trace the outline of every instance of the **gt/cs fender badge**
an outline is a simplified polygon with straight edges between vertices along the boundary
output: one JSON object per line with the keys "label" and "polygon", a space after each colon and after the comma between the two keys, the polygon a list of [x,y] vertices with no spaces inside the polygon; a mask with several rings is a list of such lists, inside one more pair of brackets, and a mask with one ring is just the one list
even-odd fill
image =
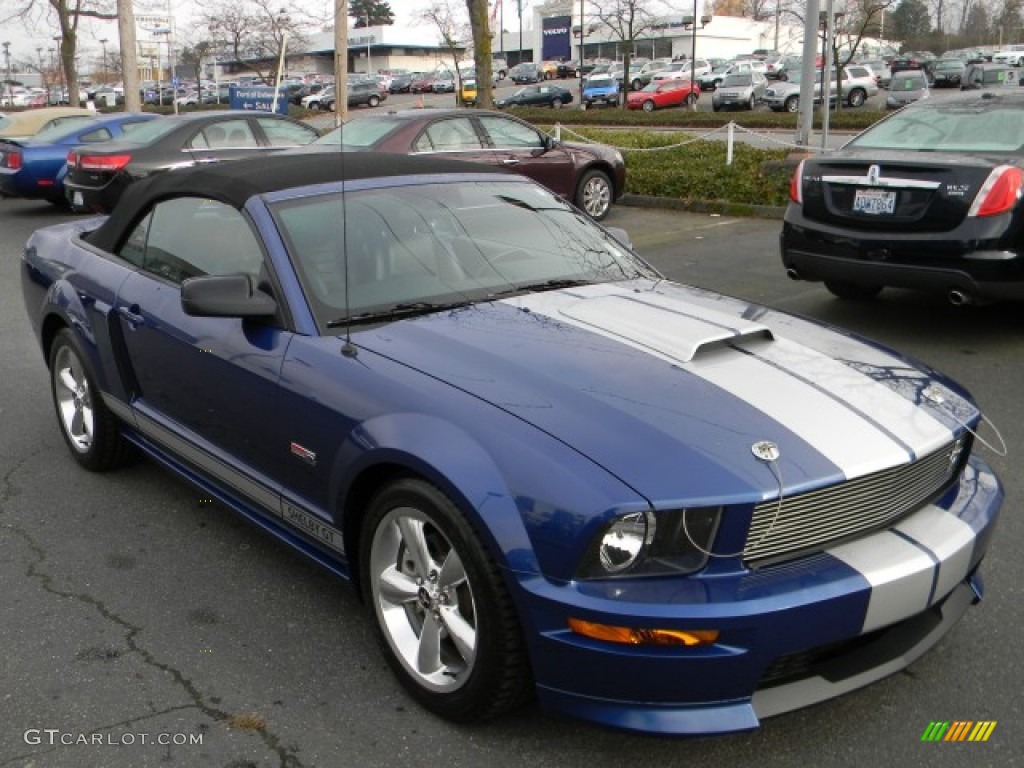
{"label": "gt/cs fender badge", "polygon": [[311,466],[316,466],[316,454],[312,451],[295,442],[291,442],[290,447],[290,453]]}
{"label": "gt/cs fender badge", "polygon": [[776,461],[780,455],[779,447],[774,443],[770,441],[758,441],[751,446],[751,450],[754,456],[760,460],[768,462]]}

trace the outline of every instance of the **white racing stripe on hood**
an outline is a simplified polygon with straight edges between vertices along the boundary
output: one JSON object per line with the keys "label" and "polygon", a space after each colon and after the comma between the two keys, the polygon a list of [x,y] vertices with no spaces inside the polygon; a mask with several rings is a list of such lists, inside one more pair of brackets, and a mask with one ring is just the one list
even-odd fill
{"label": "white racing stripe on hood", "polygon": [[976,539],[976,535],[969,525],[947,511],[929,505],[888,530],[827,550],[830,554],[861,573],[871,585],[871,593],[862,631],[867,632],[892,624],[914,615],[947,596],[967,575]]}
{"label": "white racing stripe on hood", "polygon": [[[678,366],[736,396],[782,424],[816,448],[851,479],[907,461],[934,449],[951,438],[950,432],[927,413],[881,384],[826,356],[793,343],[765,340],[767,327],[723,312],[608,284],[519,296],[505,302],[619,341]],[[758,338],[740,343],[751,355],[716,347],[714,342],[752,335]]]}

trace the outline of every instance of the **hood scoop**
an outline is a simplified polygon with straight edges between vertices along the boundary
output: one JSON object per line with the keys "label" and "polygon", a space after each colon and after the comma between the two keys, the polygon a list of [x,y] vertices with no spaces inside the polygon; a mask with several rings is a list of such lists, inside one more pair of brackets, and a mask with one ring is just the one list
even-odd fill
{"label": "hood scoop", "polygon": [[713,312],[703,308],[690,314],[685,304],[664,299],[656,294],[602,296],[577,300],[559,307],[556,314],[560,319],[658,355],[676,363],[685,364],[722,347],[746,347],[774,340],[771,330],[765,325],[744,321],[734,315]]}

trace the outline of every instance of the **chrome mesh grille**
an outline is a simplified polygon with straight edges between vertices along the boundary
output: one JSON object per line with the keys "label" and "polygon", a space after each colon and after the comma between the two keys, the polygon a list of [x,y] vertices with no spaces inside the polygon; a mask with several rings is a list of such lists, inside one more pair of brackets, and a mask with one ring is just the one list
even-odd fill
{"label": "chrome mesh grille", "polygon": [[950,457],[958,457],[963,447],[962,441],[958,441],[914,462],[828,487],[783,499],[780,512],[778,500],[756,504],[743,556],[750,565],[769,559],[774,560],[793,553],[817,549],[850,536],[882,528],[932,499],[947,483],[961,464]]}

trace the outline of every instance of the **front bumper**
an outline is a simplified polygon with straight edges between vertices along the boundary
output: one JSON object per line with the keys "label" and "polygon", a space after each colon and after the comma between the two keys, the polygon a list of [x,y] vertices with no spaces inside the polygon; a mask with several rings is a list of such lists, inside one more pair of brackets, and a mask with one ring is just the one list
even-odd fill
{"label": "front bumper", "polygon": [[[623,729],[671,734],[721,733],[757,728],[761,719],[826,700],[868,684],[906,667],[941,639],[980,596],[982,588],[978,567],[988,546],[1004,495],[998,481],[982,461],[971,459],[960,484],[937,501],[886,529],[799,560],[707,578],[703,577],[576,582],[559,586],[539,577],[522,577],[516,592],[533,631],[529,633],[538,697],[545,708]],[[569,617],[618,626],[672,629],[717,629],[721,635],[713,645],[693,648],[623,645],[586,638],[567,629]]]}
{"label": "front bumper", "polygon": [[1013,221],[972,221],[940,236],[927,233],[872,232],[866,229],[850,229],[808,220],[798,205],[789,204],[780,238],[782,260],[786,269],[794,271],[799,279],[812,281],[831,280],[945,293],[955,289],[976,300],[1024,300],[1024,241],[1011,234],[1020,228]]}

